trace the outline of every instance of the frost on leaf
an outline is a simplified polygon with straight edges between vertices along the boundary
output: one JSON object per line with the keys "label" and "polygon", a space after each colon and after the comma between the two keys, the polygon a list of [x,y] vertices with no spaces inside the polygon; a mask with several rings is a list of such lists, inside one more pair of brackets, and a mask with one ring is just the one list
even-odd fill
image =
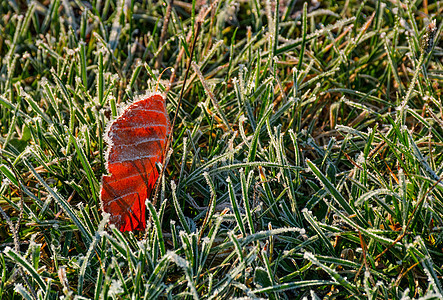
{"label": "frost on leaf", "polygon": [[156,162],[161,162],[166,142],[166,138],[170,131],[170,122],[165,107],[165,100],[159,93],[141,98],[130,105],[124,110],[121,116],[112,122],[105,134],[109,147],[107,155],[107,171],[111,174],[102,176],[101,197],[103,211],[110,214],[110,223],[115,225],[121,231],[144,230],[146,226],[145,211],[145,201],[149,197],[159,175],[155,166]]}

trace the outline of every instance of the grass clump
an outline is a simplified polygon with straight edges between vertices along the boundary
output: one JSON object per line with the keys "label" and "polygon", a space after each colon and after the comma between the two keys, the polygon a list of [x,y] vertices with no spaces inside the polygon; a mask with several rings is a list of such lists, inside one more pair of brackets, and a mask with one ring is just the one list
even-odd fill
{"label": "grass clump", "polygon": [[[217,1],[202,3],[135,1],[10,1],[0,2],[0,93],[1,147],[0,298],[53,299],[64,298],[250,298],[377,299],[442,299],[443,231],[443,132],[441,12],[440,2],[361,1],[314,1],[300,5],[295,1]],[[122,233],[107,224],[107,217],[101,214],[99,199],[100,177],[105,172],[103,131],[121,107],[145,90],[154,90],[156,82],[167,95],[167,108],[172,117],[177,112],[169,163],[159,183],[157,201],[148,202],[150,218],[146,232]],[[188,78],[184,78],[194,40],[195,45]],[[184,95],[178,106],[182,86]]]}

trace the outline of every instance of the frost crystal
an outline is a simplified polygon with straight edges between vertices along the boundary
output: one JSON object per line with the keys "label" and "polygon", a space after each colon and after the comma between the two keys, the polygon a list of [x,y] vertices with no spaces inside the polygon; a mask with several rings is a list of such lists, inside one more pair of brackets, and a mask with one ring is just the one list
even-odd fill
{"label": "frost crystal", "polygon": [[2,182],[2,186],[4,186],[8,185],[12,183],[6,176],[5,178],[3,178]]}
{"label": "frost crystal", "polygon": [[124,292],[122,286],[122,284],[120,280],[114,280],[116,279],[112,280],[111,285],[109,289],[109,292],[110,296],[115,296],[123,293]]}
{"label": "frost crystal", "polygon": [[204,245],[205,244],[209,244],[210,243],[210,239],[207,237],[205,237],[202,239]]}
{"label": "frost crystal", "polygon": [[75,50],[71,49],[67,49],[67,51],[66,51],[69,56],[74,56],[75,54]]}
{"label": "frost crystal", "polygon": [[177,265],[178,266],[182,268],[187,269],[189,266],[189,262],[184,259],[176,254],[176,253],[169,251],[168,254],[171,258]]}
{"label": "frost crystal", "polygon": [[421,43],[421,48],[422,52],[427,53],[429,53],[432,49],[434,43],[434,39],[437,31],[436,21],[434,20],[430,22],[426,29],[426,31],[422,38]]}
{"label": "frost crystal", "polygon": [[22,284],[20,283],[16,284],[15,283],[14,290],[15,292],[20,294],[24,296],[24,295],[28,294],[26,290]]}
{"label": "frost crystal", "polygon": [[357,158],[356,163],[359,165],[363,165],[365,162],[364,154],[361,152]]}

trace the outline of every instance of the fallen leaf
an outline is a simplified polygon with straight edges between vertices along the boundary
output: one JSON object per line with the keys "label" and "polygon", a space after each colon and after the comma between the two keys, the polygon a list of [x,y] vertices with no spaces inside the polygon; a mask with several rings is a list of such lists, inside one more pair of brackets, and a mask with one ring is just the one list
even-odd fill
{"label": "fallen leaf", "polygon": [[111,214],[110,222],[122,231],[144,230],[146,226],[146,219],[145,212],[146,206],[145,201],[151,194],[152,190],[159,175],[155,164],[162,161],[167,136],[171,130],[170,122],[165,107],[165,98],[159,94],[152,94],[143,97],[135,101],[124,110],[123,114],[112,122],[105,134],[109,147],[106,159],[108,175],[103,175],[101,189],[101,201],[103,211]]}

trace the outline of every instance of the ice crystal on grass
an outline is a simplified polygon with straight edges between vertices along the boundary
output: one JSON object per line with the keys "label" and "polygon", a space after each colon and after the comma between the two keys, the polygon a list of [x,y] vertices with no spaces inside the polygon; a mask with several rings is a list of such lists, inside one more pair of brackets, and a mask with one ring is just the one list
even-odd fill
{"label": "ice crystal on grass", "polygon": [[363,151],[362,153],[361,151],[356,160],[356,163],[360,166],[364,165],[366,162],[364,155]]}
{"label": "ice crystal on grass", "polygon": [[175,253],[171,251],[168,251],[167,255],[181,268],[186,269],[189,267],[189,262]]}
{"label": "ice crystal on grass", "polygon": [[109,288],[109,295],[112,297],[114,297],[123,293],[124,291],[122,286],[122,282],[120,280],[114,279],[113,279]]}
{"label": "ice crystal on grass", "polygon": [[26,289],[21,283],[18,283],[14,285],[14,291],[19,294],[24,298],[22,299],[32,299],[31,295],[29,293]]}
{"label": "ice crystal on grass", "polygon": [[423,36],[421,42],[421,50],[426,53],[428,53],[431,51],[434,44],[434,39],[437,31],[436,20],[434,20],[430,22],[426,28],[425,34]]}

